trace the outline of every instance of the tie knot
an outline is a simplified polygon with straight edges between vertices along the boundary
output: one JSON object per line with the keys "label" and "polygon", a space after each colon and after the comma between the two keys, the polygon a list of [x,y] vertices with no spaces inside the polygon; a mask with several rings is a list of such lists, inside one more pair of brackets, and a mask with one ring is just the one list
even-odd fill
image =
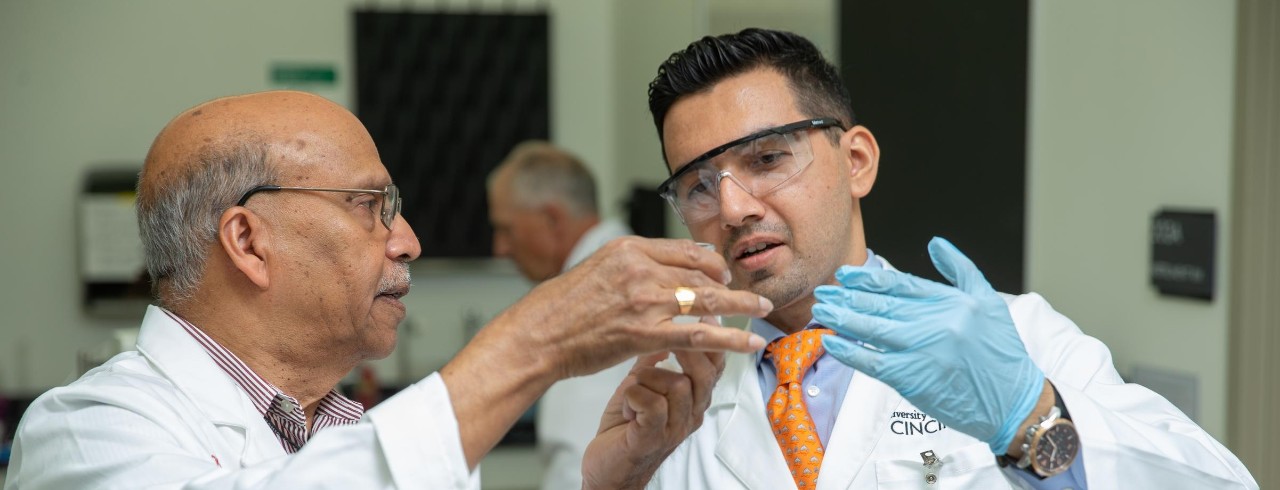
{"label": "tie knot", "polygon": [[818,328],[806,329],[778,339],[769,344],[766,348],[767,356],[773,362],[776,369],[779,384],[801,382],[804,374],[824,352],[820,336],[832,334],[832,330],[822,327]]}

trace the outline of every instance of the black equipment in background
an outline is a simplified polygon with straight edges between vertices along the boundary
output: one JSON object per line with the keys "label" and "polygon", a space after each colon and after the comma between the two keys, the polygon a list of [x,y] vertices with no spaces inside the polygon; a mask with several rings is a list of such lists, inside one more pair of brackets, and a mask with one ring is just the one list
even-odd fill
{"label": "black equipment in background", "polygon": [[628,212],[629,226],[636,235],[648,238],[667,238],[666,212],[667,206],[666,202],[652,186],[635,185],[626,206]]}
{"label": "black equipment in background", "polygon": [[528,139],[550,139],[549,86],[549,17],[545,14],[462,14],[356,11],[355,16],[356,111],[377,144],[384,164],[401,190],[404,215],[421,241],[423,257],[491,257],[492,230],[489,226],[485,182],[488,174],[516,144]]}
{"label": "black equipment in background", "polygon": [[943,0],[896,2],[853,0],[840,3],[841,71],[858,118],[874,133],[882,151],[877,183],[862,204],[868,247],[886,256],[899,269],[940,281],[925,248],[935,234],[950,240],[976,263],[996,289],[1013,293],[1024,291],[1027,90],[1029,5],[1027,0],[995,0],[988,2],[954,2]]}

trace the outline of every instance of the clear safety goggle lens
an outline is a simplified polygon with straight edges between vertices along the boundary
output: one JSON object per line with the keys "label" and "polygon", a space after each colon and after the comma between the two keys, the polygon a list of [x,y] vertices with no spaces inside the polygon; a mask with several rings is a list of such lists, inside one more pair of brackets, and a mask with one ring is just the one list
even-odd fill
{"label": "clear safety goggle lens", "polygon": [[726,178],[731,179],[754,196],[764,197],[801,172],[814,160],[808,130],[781,134],[771,133],[736,145],[711,158],[694,163],[696,167],[684,172],[667,185],[662,194],[673,206],[686,224],[698,223],[715,217],[720,213],[720,192]]}

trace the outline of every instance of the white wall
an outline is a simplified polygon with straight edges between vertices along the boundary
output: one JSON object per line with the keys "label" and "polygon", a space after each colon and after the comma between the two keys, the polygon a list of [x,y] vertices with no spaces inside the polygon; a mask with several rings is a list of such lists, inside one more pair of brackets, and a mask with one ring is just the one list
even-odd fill
{"label": "white wall", "polygon": [[710,34],[734,32],[749,27],[761,27],[794,32],[804,36],[814,43],[829,60],[839,67],[839,3],[831,0],[819,1],[807,0],[787,2],[763,2],[756,0],[710,0]]}
{"label": "white wall", "polygon": [[[637,2],[624,0],[618,3],[616,33],[618,45],[618,61],[614,65],[617,94],[616,143],[614,157],[619,188],[625,193],[629,193],[632,185],[637,183],[654,187],[668,176],[648,106],[647,90],[650,82],[657,73],[657,67],[673,53],[705,34],[704,27],[697,25],[695,13],[698,9],[688,0],[649,0]],[[687,234],[673,213],[668,218],[668,229]],[[625,194],[618,197],[625,199]]]}
{"label": "white wall", "polygon": [[[1033,2],[1029,128],[1027,284],[1092,335],[1109,345],[1122,375],[1140,365],[1192,374],[1198,379],[1200,424],[1221,441],[1226,435],[1228,261],[1234,72],[1235,2],[1195,0],[1041,0]],[[1211,209],[1217,212],[1217,296],[1211,303],[1160,297],[1149,283],[1149,226],[1152,213],[1165,206]]]}

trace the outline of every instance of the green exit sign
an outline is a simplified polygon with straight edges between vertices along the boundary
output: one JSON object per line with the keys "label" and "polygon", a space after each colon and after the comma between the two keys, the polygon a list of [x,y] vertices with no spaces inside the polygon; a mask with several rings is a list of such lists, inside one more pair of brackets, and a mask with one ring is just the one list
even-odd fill
{"label": "green exit sign", "polygon": [[331,86],[336,83],[336,70],[332,64],[308,64],[286,63],[275,63],[270,68],[270,79],[273,85],[290,86],[314,86],[318,85]]}

